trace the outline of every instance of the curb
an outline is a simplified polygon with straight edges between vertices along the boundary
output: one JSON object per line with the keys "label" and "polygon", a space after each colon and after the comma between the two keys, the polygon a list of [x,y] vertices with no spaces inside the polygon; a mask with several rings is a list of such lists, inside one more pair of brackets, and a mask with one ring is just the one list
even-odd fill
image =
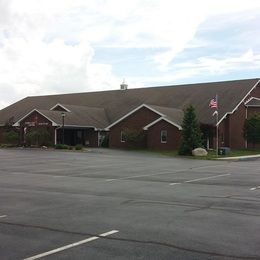
{"label": "curb", "polygon": [[233,157],[217,158],[217,160],[228,160],[243,161],[253,160],[259,158],[260,158],[260,154],[258,154],[256,155],[240,156]]}

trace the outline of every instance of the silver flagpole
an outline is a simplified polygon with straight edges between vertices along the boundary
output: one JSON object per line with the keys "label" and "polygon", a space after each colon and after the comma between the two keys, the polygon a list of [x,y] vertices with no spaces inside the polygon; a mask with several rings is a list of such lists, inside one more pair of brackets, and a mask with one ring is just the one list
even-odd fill
{"label": "silver flagpole", "polygon": [[218,95],[216,94],[217,109],[216,112],[217,112],[216,115],[216,155],[218,158],[218,143],[219,145],[218,138]]}

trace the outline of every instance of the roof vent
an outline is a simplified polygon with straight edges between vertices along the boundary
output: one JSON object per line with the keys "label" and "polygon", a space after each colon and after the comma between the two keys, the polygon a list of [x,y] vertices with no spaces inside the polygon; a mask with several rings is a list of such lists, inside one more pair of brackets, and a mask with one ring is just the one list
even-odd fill
{"label": "roof vent", "polygon": [[125,81],[124,79],[121,85],[120,83],[120,89],[123,90],[127,90],[128,86],[125,82]]}

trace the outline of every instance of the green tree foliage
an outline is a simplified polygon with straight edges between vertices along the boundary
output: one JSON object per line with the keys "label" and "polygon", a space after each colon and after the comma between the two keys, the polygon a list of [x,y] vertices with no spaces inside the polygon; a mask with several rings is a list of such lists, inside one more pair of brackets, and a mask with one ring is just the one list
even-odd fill
{"label": "green tree foliage", "polygon": [[109,137],[110,136],[106,135],[102,138],[101,145],[101,147],[107,147],[105,148],[109,147]]}
{"label": "green tree foliage", "polygon": [[12,130],[10,131],[4,132],[3,137],[4,137],[4,141],[8,144],[13,144],[17,145],[19,142],[19,134],[16,132]]}
{"label": "green tree foliage", "polygon": [[253,144],[254,145],[260,143],[260,115],[258,114],[256,114],[251,117],[245,120],[244,124],[243,133],[244,137],[248,142]]}
{"label": "green tree foliage", "polygon": [[144,140],[145,135],[144,134],[143,130],[141,129],[137,129],[128,128],[124,130],[124,134],[128,144],[131,146],[135,147],[140,145]]}
{"label": "green tree foliage", "polygon": [[202,134],[200,130],[199,125],[196,118],[195,108],[194,107],[190,105],[185,111],[183,120],[182,125],[182,133],[181,144],[179,150],[179,154],[182,155],[191,155],[193,149],[204,146],[203,145],[202,138]]}
{"label": "green tree foliage", "polygon": [[34,145],[38,146],[49,145],[51,141],[51,137],[49,133],[46,129],[36,129],[31,131],[26,134],[26,143],[30,145]]}

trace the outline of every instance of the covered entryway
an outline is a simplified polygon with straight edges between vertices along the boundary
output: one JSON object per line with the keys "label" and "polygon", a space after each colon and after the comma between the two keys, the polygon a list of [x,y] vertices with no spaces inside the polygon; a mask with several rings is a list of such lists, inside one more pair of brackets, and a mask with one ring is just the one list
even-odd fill
{"label": "covered entryway", "polygon": [[64,144],[74,146],[78,144],[85,146],[93,147],[97,147],[98,145],[98,131],[97,131],[93,128],[76,128],[66,127],[65,125],[64,129],[61,127],[56,129],[56,144]]}

